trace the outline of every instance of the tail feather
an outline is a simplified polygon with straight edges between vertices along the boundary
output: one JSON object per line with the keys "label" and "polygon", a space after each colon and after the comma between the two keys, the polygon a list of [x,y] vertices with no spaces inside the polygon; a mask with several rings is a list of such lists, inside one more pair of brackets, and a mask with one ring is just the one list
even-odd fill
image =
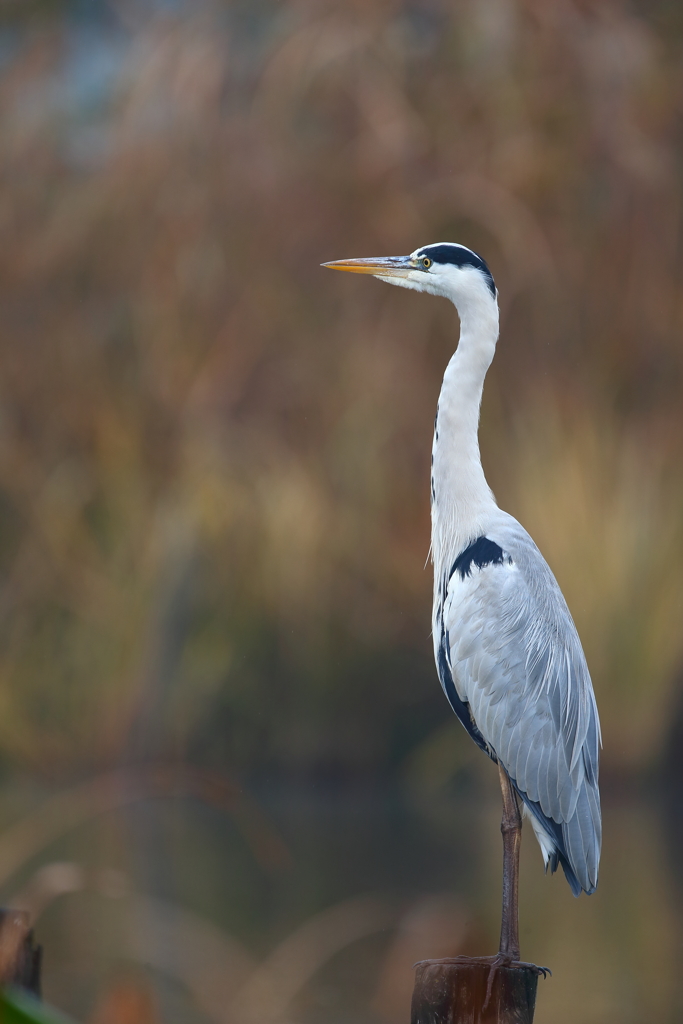
{"label": "tail feather", "polygon": [[577,897],[584,891],[588,894],[592,894],[596,890],[597,878],[594,883],[586,877],[585,884],[580,881],[569,859],[564,831],[562,824],[556,822],[546,816],[537,802],[533,801],[517,790],[523,802],[525,812],[531,824],[542,851],[546,869],[554,873],[560,864],[573,895]]}

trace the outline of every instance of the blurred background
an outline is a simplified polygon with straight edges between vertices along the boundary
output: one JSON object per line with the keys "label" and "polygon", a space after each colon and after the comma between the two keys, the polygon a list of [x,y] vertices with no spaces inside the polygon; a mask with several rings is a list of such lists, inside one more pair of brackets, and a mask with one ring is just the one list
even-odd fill
{"label": "blurred background", "polygon": [[683,841],[683,7],[674,0],[48,0],[1,0],[0,26],[0,903],[30,909],[43,947],[45,998],[87,1024],[391,1024],[407,1022],[416,959],[497,949],[501,866],[497,775],[451,715],[436,678],[430,645],[429,462],[435,400],[458,330],[449,304],[319,268],[326,259],[406,253],[429,241],[458,240],[486,256],[501,293],[502,336],[483,399],[482,456],[498,501],[530,530],[560,581],[582,636],[602,715],[605,843],[598,894],[575,901],[561,876],[545,877],[533,836],[522,844],[522,953],[555,973],[539,986],[538,1024],[669,1024],[683,1016],[681,845]]}

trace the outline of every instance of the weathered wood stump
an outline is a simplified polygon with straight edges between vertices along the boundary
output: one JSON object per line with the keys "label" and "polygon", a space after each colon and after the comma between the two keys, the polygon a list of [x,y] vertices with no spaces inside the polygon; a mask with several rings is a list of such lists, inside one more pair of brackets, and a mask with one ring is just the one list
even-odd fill
{"label": "weathered wood stump", "polygon": [[533,1024],[538,976],[543,971],[531,964],[516,964],[512,966],[494,966],[492,958],[457,957],[445,960],[426,960],[417,965],[416,980],[412,1003],[411,1024]]}
{"label": "weathered wood stump", "polygon": [[0,986],[11,985],[28,991],[40,998],[40,979],[42,947],[34,945],[33,932],[30,927],[29,914],[23,911],[8,909],[0,909]]}

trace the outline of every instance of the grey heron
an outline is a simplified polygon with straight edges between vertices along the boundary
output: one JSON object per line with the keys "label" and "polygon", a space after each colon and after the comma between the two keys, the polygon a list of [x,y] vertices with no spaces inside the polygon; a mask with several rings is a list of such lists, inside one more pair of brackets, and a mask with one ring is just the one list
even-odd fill
{"label": "grey heron", "polygon": [[342,260],[323,264],[333,269],[372,275],[392,284],[448,298],[456,307],[460,321],[460,340],[445,372],[437,406],[432,447],[431,496],[431,551],[434,568],[433,639],[438,676],[450,705],[475,743],[498,765],[503,801],[503,919],[497,964],[520,962],[517,897],[521,827],[520,800],[541,848],[546,870],[561,866],[574,895],[595,892],[602,836],[598,781],[600,728],[593,688],[579,637],[564,597],[546,561],[525,529],[510,515],[499,508],[482,469],[478,437],[479,414],[485,376],[493,358],[499,333],[498,293],[487,263],[469,248],[453,243],[437,243],[418,248],[408,256]]}

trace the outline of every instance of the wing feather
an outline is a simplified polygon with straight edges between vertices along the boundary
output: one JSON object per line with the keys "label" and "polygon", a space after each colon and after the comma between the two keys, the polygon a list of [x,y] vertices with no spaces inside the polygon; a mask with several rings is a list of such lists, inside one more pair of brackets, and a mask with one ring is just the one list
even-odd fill
{"label": "wing feather", "polygon": [[500,547],[505,557],[481,566],[473,564],[466,573],[453,571],[443,583],[446,595],[443,607],[443,629],[448,639],[450,673],[459,700],[466,706],[491,755],[502,763],[539,827],[557,847],[557,855],[572,886],[594,891],[597,880],[601,835],[598,776],[599,721],[589,673],[572,618],[553,575],[529,535],[509,516],[498,528],[487,531],[486,540]]}

